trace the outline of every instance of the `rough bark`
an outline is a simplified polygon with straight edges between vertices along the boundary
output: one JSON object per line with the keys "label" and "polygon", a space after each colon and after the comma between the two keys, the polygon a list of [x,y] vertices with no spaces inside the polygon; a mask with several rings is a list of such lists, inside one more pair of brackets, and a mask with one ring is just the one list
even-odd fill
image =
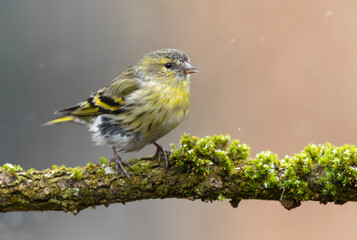
{"label": "rough bark", "polygon": [[357,200],[357,160],[356,147],[349,145],[335,147],[329,144],[321,145],[310,145],[296,155],[282,159],[268,151],[260,153],[254,158],[249,158],[249,147],[236,141],[230,141],[229,136],[218,136],[202,138],[192,137],[186,135],[181,138],[181,143],[178,147],[173,146],[173,153],[169,160],[169,167],[166,172],[163,162],[159,163],[156,158],[148,159],[133,159],[129,161],[132,167],[127,169],[132,179],[130,180],[121,174],[117,175],[113,171],[114,167],[105,160],[97,164],[90,164],[82,167],[70,168],[54,166],[50,169],[39,171],[32,169],[25,171],[18,166],[7,164],[0,167],[0,212],[19,211],[44,211],[53,210],[77,213],[86,208],[119,202],[123,203],[136,200],[162,198],[185,198],[191,200],[199,199],[206,201],[229,199],[232,206],[237,207],[240,199],[252,199],[275,200],[280,201],[285,208],[289,210],[299,206],[301,202],[311,200],[323,203],[332,202],[339,204]]}

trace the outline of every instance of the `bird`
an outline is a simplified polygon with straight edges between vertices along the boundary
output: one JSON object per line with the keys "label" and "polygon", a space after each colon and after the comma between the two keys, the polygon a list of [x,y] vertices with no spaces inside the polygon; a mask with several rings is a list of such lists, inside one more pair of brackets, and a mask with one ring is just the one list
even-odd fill
{"label": "bird", "polygon": [[190,104],[190,75],[199,72],[195,67],[190,64],[190,59],[186,53],[175,49],[163,49],[150,52],[144,55],[134,64],[130,66],[106,86],[93,93],[85,100],[72,107],[56,111],[60,116],[43,125],[53,125],[66,122],[71,122],[86,125],[91,133],[92,141],[97,145],[107,145],[111,147],[114,155],[113,161],[116,167],[116,175],[120,169],[129,180],[130,176],[124,166],[131,166],[128,162],[122,160],[118,152],[129,152],[138,151],[147,145],[152,144],[156,145],[156,154],[159,160],[164,157],[166,170],[168,166],[167,150],[157,143],[157,140],[166,135],[188,117]]}

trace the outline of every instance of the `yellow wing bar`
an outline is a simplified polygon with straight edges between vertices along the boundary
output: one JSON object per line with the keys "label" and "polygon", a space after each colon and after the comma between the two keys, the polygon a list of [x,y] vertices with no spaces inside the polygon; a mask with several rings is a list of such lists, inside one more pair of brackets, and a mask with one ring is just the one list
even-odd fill
{"label": "yellow wing bar", "polygon": [[124,103],[124,101],[123,97],[117,98],[114,99],[108,96],[103,95],[100,92],[95,95],[79,105],[78,108],[77,108],[70,112],[70,114],[75,115],[87,116],[90,115],[97,115],[105,113],[114,113],[118,112]]}

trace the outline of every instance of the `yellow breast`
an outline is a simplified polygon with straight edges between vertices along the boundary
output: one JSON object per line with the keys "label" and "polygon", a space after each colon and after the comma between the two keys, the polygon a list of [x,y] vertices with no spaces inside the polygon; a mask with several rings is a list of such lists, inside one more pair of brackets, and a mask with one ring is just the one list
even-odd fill
{"label": "yellow breast", "polygon": [[127,98],[125,108],[128,110],[117,116],[118,121],[118,125],[125,126],[126,131],[140,133],[138,136],[141,136],[143,141],[147,141],[149,143],[153,142],[165,135],[180,124],[183,120],[187,118],[189,111],[190,100],[189,85],[187,80],[186,83],[181,83],[175,86],[163,86],[159,84],[149,84],[134,93]]}
{"label": "yellow breast", "polygon": [[187,118],[189,112],[190,98],[189,88],[184,88],[181,86],[177,87],[167,87],[163,88],[159,91],[155,91],[155,94],[153,94],[154,101],[150,108],[153,109],[155,114],[150,119],[153,123],[151,132],[146,133],[149,135],[155,133],[161,135],[160,137],[164,135],[179,125],[183,120]]}

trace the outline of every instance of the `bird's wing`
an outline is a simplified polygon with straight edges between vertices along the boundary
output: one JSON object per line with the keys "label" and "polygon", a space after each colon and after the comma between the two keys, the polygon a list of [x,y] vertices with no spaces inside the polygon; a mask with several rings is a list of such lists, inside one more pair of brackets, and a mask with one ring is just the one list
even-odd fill
{"label": "bird's wing", "polygon": [[87,100],[80,103],[74,107],[60,110],[55,113],[64,113],[65,115],[82,116],[90,116],[104,114],[115,114],[120,113],[121,109],[125,102],[125,97],[134,91],[139,89],[142,81],[134,76],[132,67],[127,69],[120,76],[115,79],[104,88],[91,95]]}

